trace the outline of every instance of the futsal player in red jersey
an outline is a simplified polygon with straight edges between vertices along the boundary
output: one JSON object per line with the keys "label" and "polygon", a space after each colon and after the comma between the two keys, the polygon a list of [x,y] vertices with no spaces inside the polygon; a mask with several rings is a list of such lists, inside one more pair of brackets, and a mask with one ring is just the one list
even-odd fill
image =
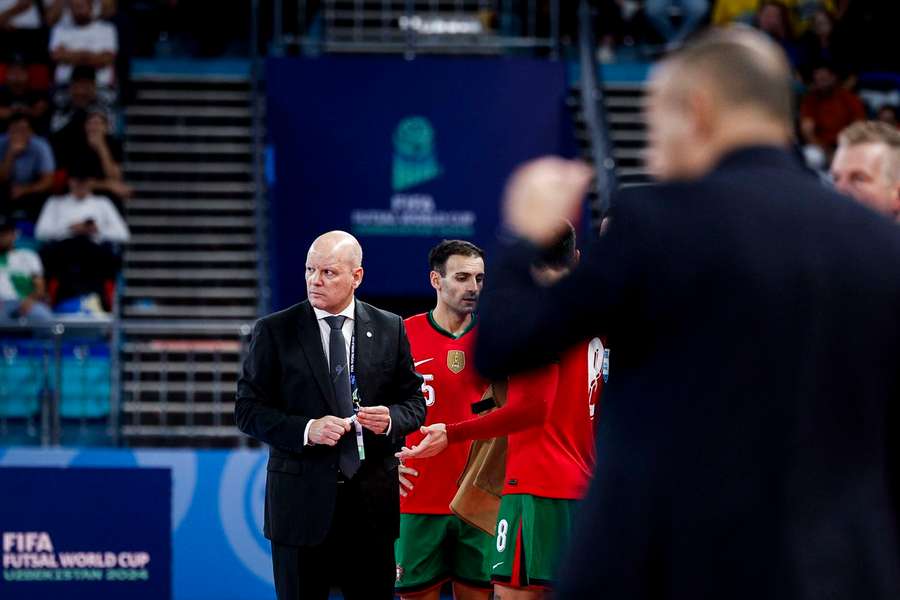
{"label": "futsal player in red jersey", "polygon": [[[593,419],[603,380],[604,367],[609,356],[597,338],[577,345],[561,356],[559,362],[510,379],[506,405],[486,415],[446,424],[436,423],[423,427],[426,437],[416,446],[408,446],[399,454],[402,458],[439,456],[471,441],[508,435],[508,442],[505,482],[490,564],[496,597],[502,600],[529,600],[548,597],[557,563],[567,544],[577,503],[585,494],[594,466]],[[574,228],[534,270],[535,277],[549,282],[564,276],[578,260]]]}
{"label": "futsal player in red jersey", "polygon": [[[401,467],[401,531],[396,543],[397,575],[396,591],[405,599],[434,600],[439,598],[441,585],[451,579],[456,600],[488,600],[491,587],[488,559],[494,542],[491,536],[463,521],[451,513],[449,506],[457,490],[457,481],[467,461],[470,442],[457,444],[432,460],[407,459]],[[426,401],[426,424],[461,421],[472,416],[472,406],[480,401],[488,383],[477,374],[471,362],[476,318],[475,312],[484,277],[483,252],[471,243],[457,240],[445,240],[432,249],[429,255],[431,285],[436,290],[437,302],[433,311],[408,318],[405,323],[416,370],[424,378],[423,391]],[[417,432],[406,437],[407,446],[418,444],[425,435]]]}

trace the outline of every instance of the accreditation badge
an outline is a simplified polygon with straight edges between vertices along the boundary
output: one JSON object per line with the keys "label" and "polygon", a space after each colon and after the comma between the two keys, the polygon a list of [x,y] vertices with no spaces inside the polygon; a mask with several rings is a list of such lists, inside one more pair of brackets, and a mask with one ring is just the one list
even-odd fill
{"label": "accreditation badge", "polygon": [[466,361],[465,352],[458,350],[452,350],[447,352],[447,366],[449,370],[455,374],[458,374],[463,371],[466,365]]}

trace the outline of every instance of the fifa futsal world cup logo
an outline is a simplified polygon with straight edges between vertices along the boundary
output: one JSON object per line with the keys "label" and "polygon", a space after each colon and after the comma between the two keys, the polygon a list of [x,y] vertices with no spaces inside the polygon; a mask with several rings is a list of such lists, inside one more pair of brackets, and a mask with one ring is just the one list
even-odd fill
{"label": "fifa futsal world cup logo", "polygon": [[392,184],[394,191],[401,191],[432,179],[438,176],[441,170],[436,159],[434,149],[434,131],[427,118],[416,116],[403,119],[398,125],[393,136],[394,148],[394,154]]}

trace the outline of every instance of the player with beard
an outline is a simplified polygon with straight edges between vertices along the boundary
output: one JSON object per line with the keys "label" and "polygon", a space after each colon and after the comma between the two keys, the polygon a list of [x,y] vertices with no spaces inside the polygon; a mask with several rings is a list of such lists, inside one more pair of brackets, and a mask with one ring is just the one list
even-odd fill
{"label": "player with beard", "polygon": [[[436,422],[431,418],[422,431],[427,434],[417,446],[410,445],[397,455],[407,461],[435,456],[438,460],[447,452],[456,453],[461,446],[467,448],[472,440],[508,436],[505,482],[489,564],[496,600],[539,600],[549,597],[559,560],[569,540],[577,502],[585,495],[594,467],[593,421],[596,405],[602,386],[607,354],[600,340],[596,338],[576,345],[562,355],[557,363],[510,379],[506,405],[485,415],[458,421]],[[568,231],[559,242],[548,250],[532,271],[534,278],[546,286],[566,276],[578,261],[574,228],[568,223]]]}
{"label": "player with beard", "polygon": [[[456,600],[487,600],[490,595],[490,579],[486,561],[494,540],[488,534],[466,523],[451,513],[449,506],[457,490],[457,480],[467,461],[470,443],[456,445],[436,460],[422,461],[410,459],[401,466],[401,531],[396,544],[397,574],[396,590],[403,599],[436,600],[440,597],[440,588],[447,581],[452,581]],[[472,405],[480,401],[488,383],[477,374],[471,364],[477,303],[484,279],[484,252],[471,243],[458,240],[444,240],[429,252],[430,282],[436,293],[436,306],[432,311],[410,317],[405,323],[416,369],[424,379],[423,390],[427,405],[426,424],[464,420],[472,415]],[[407,436],[406,445],[412,446],[420,442],[424,434],[417,432]]]}

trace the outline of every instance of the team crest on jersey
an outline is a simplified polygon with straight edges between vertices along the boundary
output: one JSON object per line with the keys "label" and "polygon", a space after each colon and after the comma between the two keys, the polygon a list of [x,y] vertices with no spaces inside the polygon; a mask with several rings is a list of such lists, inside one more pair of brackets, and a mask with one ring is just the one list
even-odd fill
{"label": "team crest on jersey", "polygon": [[458,374],[463,371],[466,365],[466,357],[464,352],[459,350],[452,350],[447,352],[447,366],[449,370],[455,374]]}

